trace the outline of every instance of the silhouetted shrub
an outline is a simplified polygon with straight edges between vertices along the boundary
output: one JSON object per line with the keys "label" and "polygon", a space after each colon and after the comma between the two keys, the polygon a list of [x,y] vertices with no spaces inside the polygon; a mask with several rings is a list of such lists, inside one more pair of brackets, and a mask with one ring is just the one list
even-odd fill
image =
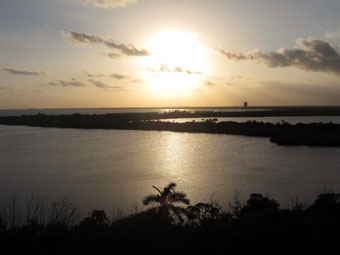
{"label": "silhouetted shrub", "polygon": [[267,210],[274,210],[279,208],[279,203],[276,201],[263,196],[262,194],[252,193],[244,206],[241,208],[240,213],[241,217],[248,216],[257,213]]}

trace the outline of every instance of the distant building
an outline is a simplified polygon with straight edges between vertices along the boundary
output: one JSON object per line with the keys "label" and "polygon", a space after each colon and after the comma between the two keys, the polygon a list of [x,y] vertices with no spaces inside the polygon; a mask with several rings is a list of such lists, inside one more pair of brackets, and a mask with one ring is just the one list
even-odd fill
{"label": "distant building", "polygon": [[244,108],[245,110],[248,106],[248,102],[244,102]]}

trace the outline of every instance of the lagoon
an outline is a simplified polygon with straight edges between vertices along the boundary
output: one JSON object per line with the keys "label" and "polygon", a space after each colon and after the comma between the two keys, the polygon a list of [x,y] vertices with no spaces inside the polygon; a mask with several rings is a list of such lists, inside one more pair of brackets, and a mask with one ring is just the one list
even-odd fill
{"label": "lagoon", "polygon": [[172,181],[178,183],[178,190],[186,192],[192,203],[215,200],[222,203],[226,207],[237,191],[241,191],[241,198],[246,199],[250,193],[255,192],[266,194],[278,200],[284,208],[288,205],[291,197],[298,195],[301,201],[311,202],[317,194],[326,188],[340,192],[340,148],[296,146],[278,146],[265,138],[261,138],[229,135],[179,133],[163,131],[95,130],[66,129],[0,125],[0,201],[5,200],[9,193],[14,193],[23,200],[25,193],[32,192],[38,196],[50,199],[67,196],[85,212],[95,209],[104,209],[108,212],[120,211],[126,214],[134,211],[143,209],[141,201],[143,197],[156,191],[150,186],[155,185],[161,187]]}

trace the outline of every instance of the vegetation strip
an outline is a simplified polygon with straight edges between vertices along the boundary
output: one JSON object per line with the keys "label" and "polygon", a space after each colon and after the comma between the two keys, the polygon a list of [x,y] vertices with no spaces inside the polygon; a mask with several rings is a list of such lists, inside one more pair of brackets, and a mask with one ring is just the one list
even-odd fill
{"label": "vegetation strip", "polygon": [[252,121],[248,121],[243,123],[228,121],[216,123],[213,119],[209,119],[204,122],[191,122],[179,123],[159,121],[154,119],[174,118],[174,114],[178,116],[188,115],[190,113],[184,112],[170,113],[160,114],[156,113],[126,114],[113,114],[91,115],[74,114],[70,115],[49,115],[43,114],[16,116],[0,117],[0,124],[11,125],[21,125],[43,127],[72,128],[89,129],[114,129],[137,130],[171,131],[176,132],[203,133],[242,135],[260,137],[269,137],[271,141],[279,145],[298,145],[321,146],[340,146],[340,125],[331,123],[292,124],[281,122],[275,124]]}

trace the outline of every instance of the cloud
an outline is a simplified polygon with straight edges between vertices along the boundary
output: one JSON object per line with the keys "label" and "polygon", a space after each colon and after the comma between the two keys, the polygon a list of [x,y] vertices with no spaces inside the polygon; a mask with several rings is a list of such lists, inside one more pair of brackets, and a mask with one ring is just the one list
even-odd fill
{"label": "cloud", "polygon": [[142,49],[140,50],[136,49],[134,45],[132,44],[128,44],[116,43],[112,41],[106,41],[105,44],[108,47],[112,49],[116,49],[122,53],[123,54],[129,56],[149,56],[150,54],[146,49]]}
{"label": "cloud", "polygon": [[97,77],[103,77],[106,75],[101,73],[97,74],[94,74],[88,73],[85,71],[82,72],[86,75],[86,76],[90,78]]}
{"label": "cloud", "polygon": [[160,71],[165,72],[182,72],[182,68],[178,66],[177,66],[172,69],[170,69],[167,65],[163,64],[161,64],[160,67]]}
{"label": "cloud", "polygon": [[96,87],[106,90],[109,89],[121,89],[121,88],[117,86],[113,86],[107,85],[100,81],[96,80],[89,79],[88,81],[93,85]]}
{"label": "cloud", "polygon": [[120,57],[122,55],[115,53],[109,53],[106,55],[110,58],[115,59]]}
{"label": "cloud", "polygon": [[[122,54],[128,56],[148,56],[151,54],[145,49],[138,49],[132,44],[126,44],[114,42],[111,38],[105,38],[101,36],[95,35],[93,34],[83,33],[67,30],[61,30],[60,32],[61,36],[72,43],[76,45],[83,44],[101,44],[111,49],[114,49],[118,51]],[[114,53],[109,53],[108,56],[112,58],[116,58],[121,55]]]}
{"label": "cloud", "polygon": [[71,78],[72,79],[68,81],[62,80],[60,80],[56,82],[51,82],[46,85],[53,86],[70,87],[83,87],[87,85],[83,82],[75,80],[77,79]]}
{"label": "cloud", "polygon": [[333,48],[332,48],[328,42],[320,40],[315,40],[310,38],[308,39],[297,39],[297,47],[289,49],[282,48],[274,52],[263,52],[258,50],[254,50],[249,52],[233,51],[227,51],[222,49],[218,49],[219,52],[230,60],[236,61],[249,60],[259,62],[264,64],[271,68],[286,67],[295,67],[306,71],[323,72],[331,72],[340,75],[340,54]]}
{"label": "cloud", "polygon": [[139,1],[135,0],[77,0],[77,1],[87,5],[93,5],[94,7],[107,8],[117,8],[124,7],[129,4],[135,4]]}
{"label": "cloud", "polygon": [[184,72],[188,74],[194,75],[198,75],[202,74],[202,72],[196,71],[186,70],[184,71],[182,67],[178,66],[173,67],[175,68],[170,68],[170,67],[164,64],[160,64],[159,69],[153,69],[149,67],[145,69],[148,71],[153,72],[160,72],[158,71],[165,72],[180,72],[178,73]]}
{"label": "cloud", "polygon": [[38,71],[26,71],[14,69],[8,68],[2,68],[2,70],[7,72],[11,74],[18,75],[35,76],[47,76],[47,73],[46,73],[42,71],[36,72]]}
{"label": "cloud", "polygon": [[126,79],[130,79],[130,76],[122,75],[124,74],[115,73],[113,74],[111,74],[110,77],[118,80]]}
{"label": "cloud", "polygon": [[214,86],[216,85],[216,84],[210,81],[206,81],[204,85],[207,86],[211,86],[209,87]]}
{"label": "cloud", "polygon": [[186,70],[186,73],[191,74],[193,75],[202,74],[202,72],[196,71]]}

